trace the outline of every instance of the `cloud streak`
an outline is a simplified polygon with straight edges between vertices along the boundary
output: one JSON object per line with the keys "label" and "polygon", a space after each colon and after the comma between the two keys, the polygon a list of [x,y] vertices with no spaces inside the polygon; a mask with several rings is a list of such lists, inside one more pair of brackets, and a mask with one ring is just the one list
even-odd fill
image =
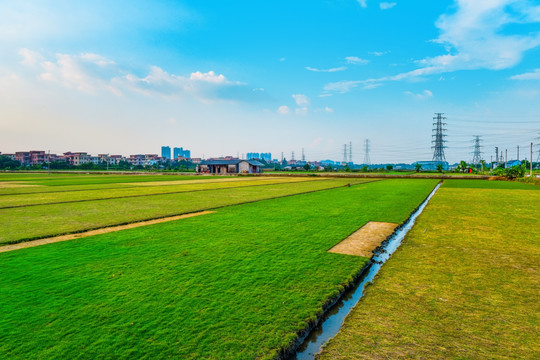
{"label": "cloud streak", "polygon": [[326,69],[320,69],[311,67],[307,66],[309,67],[305,67],[306,70],[314,72],[327,72],[329,73],[342,71],[347,70],[347,67],[344,66]]}

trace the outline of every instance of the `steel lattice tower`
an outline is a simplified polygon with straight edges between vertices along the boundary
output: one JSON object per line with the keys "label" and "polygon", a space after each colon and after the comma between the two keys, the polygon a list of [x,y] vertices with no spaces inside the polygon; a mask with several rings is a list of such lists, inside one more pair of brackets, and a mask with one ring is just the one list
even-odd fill
{"label": "steel lattice tower", "polygon": [[352,163],[352,142],[350,142],[349,145],[349,163],[353,164]]}
{"label": "steel lattice tower", "polygon": [[481,141],[480,136],[478,135],[473,135],[474,137],[473,143],[474,141],[473,149],[474,147],[473,155],[472,164],[478,164],[480,163],[482,159],[481,158],[482,154],[481,147],[482,147],[480,143]]}
{"label": "steel lattice tower", "polygon": [[302,148],[302,161],[305,161],[305,157],[304,148]]}
{"label": "steel lattice tower", "polygon": [[433,130],[436,133],[431,136],[434,137],[432,149],[434,148],[433,161],[442,162],[446,161],[443,149],[447,147],[443,144],[447,141],[443,139],[446,135],[443,132],[447,130],[443,126],[447,124],[442,121],[447,119],[443,117],[443,113],[435,113],[436,116],[432,119],[436,122],[433,122],[434,127]]}
{"label": "steel lattice tower", "polygon": [[370,150],[369,139],[366,139],[365,142],[365,147],[364,164],[366,165],[370,165],[370,156],[369,154]]}
{"label": "steel lattice tower", "polygon": [[346,163],[347,161],[347,144],[344,144],[343,153],[343,163]]}

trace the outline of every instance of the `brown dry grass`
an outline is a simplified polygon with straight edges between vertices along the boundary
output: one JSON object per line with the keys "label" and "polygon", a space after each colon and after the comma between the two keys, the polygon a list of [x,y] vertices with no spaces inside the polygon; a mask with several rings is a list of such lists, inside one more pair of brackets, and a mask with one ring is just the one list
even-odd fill
{"label": "brown dry grass", "polygon": [[350,255],[362,256],[364,257],[371,258],[375,249],[380,246],[385,239],[393,233],[398,224],[385,222],[378,222],[370,221],[358,230],[342,241],[330,249],[329,252]]}

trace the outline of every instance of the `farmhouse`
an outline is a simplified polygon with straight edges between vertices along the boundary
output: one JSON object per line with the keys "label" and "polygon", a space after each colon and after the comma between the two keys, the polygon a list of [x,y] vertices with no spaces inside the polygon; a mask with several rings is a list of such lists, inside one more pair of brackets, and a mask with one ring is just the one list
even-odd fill
{"label": "farmhouse", "polygon": [[219,174],[246,173],[262,173],[262,168],[263,164],[258,161],[254,160],[226,159],[228,160],[208,160],[202,161],[198,166],[198,172],[202,173]]}

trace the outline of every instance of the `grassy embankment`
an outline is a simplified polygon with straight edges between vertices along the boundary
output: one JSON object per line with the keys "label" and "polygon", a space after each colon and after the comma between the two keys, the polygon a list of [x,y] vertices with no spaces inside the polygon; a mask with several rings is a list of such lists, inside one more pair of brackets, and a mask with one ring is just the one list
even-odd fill
{"label": "grassy embankment", "polygon": [[[0,209],[0,226],[3,230],[0,234],[0,244],[14,243],[36,238],[76,232],[110,226],[210,209],[253,201],[339,187],[349,183],[353,184],[365,181],[360,179],[331,179],[322,181],[307,181],[290,183],[286,182],[270,185],[247,186],[229,189],[212,189],[212,185],[217,187],[219,183],[208,184],[207,191],[183,192],[161,195],[151,195],[103,200],[41,205],[26,207]],[[53,195],[62,196],[66,194],[60,192]],[[139,190],[144,192],[146,187]]]}
{"label": "grassy embankment", "polygon": [[402,222],[427,195],[437,182],[432,180],[386,180],[371,183],[223,208],[209,215],[0,254],[0,358],[20,359],[37,358],[101,358],[270,359],[294,341],[297,333],[316,317],[325,302],[339,292],[365,264],[366,258],[328,253],[327,250],[368,221]]}
{"label": "grassy embankment", "polygon": [[465,181],[450,180],[445,182],[418,220],[401,247],[384,266],[365,296],[347,318],[341,332],[325,347],[321,359],[474,359],[540,359],[539,326],[540,303],[538,297],[540,287],[539,266],[540,252],[540,188],[525,184],[509,182]]}

